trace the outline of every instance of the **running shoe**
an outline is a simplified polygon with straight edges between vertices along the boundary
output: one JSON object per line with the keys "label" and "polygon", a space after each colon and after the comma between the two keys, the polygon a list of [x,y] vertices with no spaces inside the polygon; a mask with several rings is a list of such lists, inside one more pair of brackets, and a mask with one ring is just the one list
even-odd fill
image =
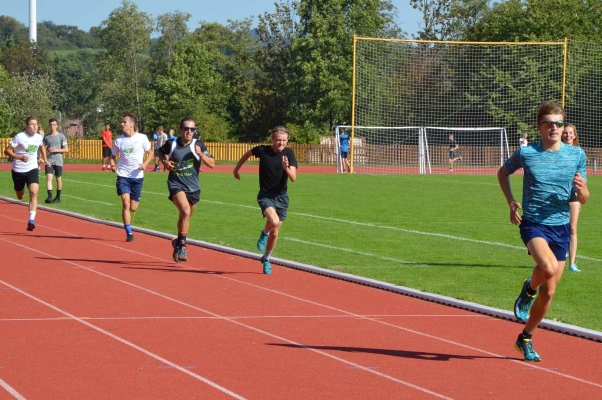
{"label": "running shoe", "polygon": [[53,199],[51,196],[49,197],[46,199],[45,198],[45,203],[53,203]]}
{"label": "running shoe", "polygon": [[126,242],[132,242],[134,241],[134,237],[133,233],[127,233],[126,240]]}
{"label": "running shoe", "polygon": [[188,260],[187,252],[187,248],[188,247],[184,246],[180,248],[178,257],[180,261],[184,261],[187,262]]}
{"label": "running shoe", "polygon": [[180,253],[180,249],[178,245],[178,240],[177,238],[172,240],[172,246],[174,250],[172,255],[175,262],[180,262],[180,256],[179,258]]}
{"label": "running shoe", "polygon": [[541,362],[541,357],[537,354],[533,348],[531,339],[519,339],[515,343],[515,347],[518,351],[522,353],[525,361],[532,362]]}
{"label": "running shoe", "polygon": [[519,321],[524,322],[527,320],[531,306],[534,300],[537,296],[537,293],[531,296],[526,292],[531,280],[532,279],[528,278],[523,285],[521,292],[514,304],[514,315]]}
{"label": "running shoe", "polygon": [[261,261],[263,269],[263,273],[268,275],[272,273],[271,265],[269,260],[267,260],[261,259]]}
{"label": "running shoe", "polygon": [[576,264],[571,264],[569,267],[569,271],[574,272],[581,272],[578,268]]}
{"label": "running shoe", "polygon": [[59,203],[61,202],[60,198],[56,197],[58,198],[54,198],[52,201],[52,203]]}
{"label": "running shoe", "polygon": [[30,220],[28,221],[27,230],[29,231],[33,231],[35,228],[36,227],[35,222],[34,220]]}
{"label": "running shoe", "polygon": [[260,236],[257,242],[257,248],[260,252],[264,252],[265,251],[269,235],[264,234],[262,229]]}

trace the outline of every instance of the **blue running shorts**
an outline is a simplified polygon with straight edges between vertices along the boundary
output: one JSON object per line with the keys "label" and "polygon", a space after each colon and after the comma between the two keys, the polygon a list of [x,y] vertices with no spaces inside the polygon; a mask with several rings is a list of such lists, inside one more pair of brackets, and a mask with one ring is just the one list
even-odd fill
{"label": "blue running shorts", "polygon": [[131,200],[139,202],[141,197],[142,191],[143,178],[129,178],[118,176],[116,184],[117,190],[117,195],[120,196],[126,193],[130,194],[130,198]]}
{"label": "blue running shorts", "polygon": [[520,231],[521,237],[525,245],[534,238],[538,237],[545,239],[558,261],[566,261],[567,255],[569,250],[570,232],[570,226],[569,224],[554,226],[539,224],[523,219],[520,225]]}

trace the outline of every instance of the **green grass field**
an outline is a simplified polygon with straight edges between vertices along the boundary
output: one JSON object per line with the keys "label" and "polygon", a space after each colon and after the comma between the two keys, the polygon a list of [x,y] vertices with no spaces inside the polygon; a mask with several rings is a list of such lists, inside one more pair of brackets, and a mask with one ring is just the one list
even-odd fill
{"label": "green grass field", "polygon": [[[289,185],[291,205],[273,256],[358,275],[507,310],[511,310],[522,283],[530,274],[534,264],[521,241],[517,227],[509,224],[509,212],[495,176],[436,175],[432,176],[402,175],[304,175],[301,167],[297,182]],[[258,175],[242,174],[239,182],[229,174],[201,174],[202,199],[191,222],[189,237],[255,252],[255,246],[263,221],[255,199],[258,188]],[[602,303],[602,248],[599,243],[602,208],[602,177],[594,176],[588,180],[592,198],[582,209],[579,226],[579,266],[582,273],[565,273],[548,318],[596,330],[602,331],[602,319],[596,305]],[[115,175],[110,173],[75,173],[65,169],[62,203],[51,206],[113,221],[120,221],[120,201],[115,192]],[[145,177],[144,190],[135,225],[176,235],[177,210],[167,199],[166,174],[148,172]],[[0,172],[0,195],[15,198],[9,172]],[[515,176],[511,179],[516,198],[520,198],[522,176]],[[41,179],[40,197],[42,204],[45,197],[45,180]],[[171,245],[166,241],[163,251],[171,256]]]}

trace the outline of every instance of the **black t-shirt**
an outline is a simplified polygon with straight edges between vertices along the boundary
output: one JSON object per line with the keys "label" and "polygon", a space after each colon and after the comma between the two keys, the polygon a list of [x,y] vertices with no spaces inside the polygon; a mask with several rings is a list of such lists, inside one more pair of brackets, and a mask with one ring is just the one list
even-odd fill
{"label": "black t-shirt", "polygon": [[287,193],[287,188],[288,176],[281,164],[283,156],[288,156],[289,166],[297,168],[297,161],[293,150],[289,148],[284,148],[281,152],[277,153],[268,145],[254,147],[251,151],[252,155],[260,159],[259,177],[260,189],[260,195],[276,196]]}

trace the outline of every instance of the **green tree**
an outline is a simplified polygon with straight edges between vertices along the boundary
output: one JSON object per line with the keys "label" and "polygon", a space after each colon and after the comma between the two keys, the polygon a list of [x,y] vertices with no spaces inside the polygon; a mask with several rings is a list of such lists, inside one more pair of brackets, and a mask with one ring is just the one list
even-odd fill
{"label": "green tree", "polygon": [[147,13],[139,11],[138,6],[127,0],[123,0],[121,7],[112,11],[107,19],[102,22],[98,35],[101,42],[106,51],[99,54],[96,62],[100,77],[100,85],[98,94],[103,114],[107,120],[118,120],[123,112],[132,112],[136,113],[143,129],[146,118],[146,114],[153,102],[153,93],[148,89],[151,79],[149,71],[151,60],[148,55],[151,40],[150,36],[154,29],[154,21]]}
{"label": "green tree", "polygon": [[156,26],[156,31],[160,32],[161,34],[155,45],[155,49],[153,55],[157,62],[169,68],[172,64],[172,58],[177,42],[189,36],[187,24],[191,17],[191,14],[178,11],[162,14],[157,17]]}

